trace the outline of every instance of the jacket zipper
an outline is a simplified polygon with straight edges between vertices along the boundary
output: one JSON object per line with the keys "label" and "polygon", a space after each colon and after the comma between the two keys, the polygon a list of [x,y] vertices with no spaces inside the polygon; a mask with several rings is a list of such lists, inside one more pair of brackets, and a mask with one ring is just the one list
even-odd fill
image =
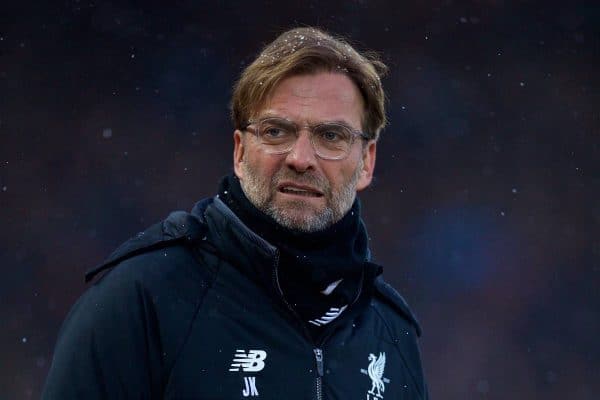
{"label": "jacket zipper", "polygon": [[[272,276],[274,285],[277,289],[280,296],[283,302],[293,315],[301,322],[301,326],[306,337],[311,344],[316,345],[313,340],[307,327],[305,326],[303,321],[298,314],[286,299],[280,285],[278,277],[279,251],[276,251],[273,267],[273,274]],[[321,348],[314,348],[313,350],[315,357],[317,369],[316,388],[316,396],[317,400],[323,400],[322,383],[324,372],[323,352]],[[353,301],[350,305],[354,305],[362,293],[362,288],[364,277],[364,272],[363,270],[358,292]],[[329,335],[321,340],[321,346],[324,344]]]}
{"label": "jacket zipper", "polygon": [[314,351],[316,362],[318,375],[316,379],[316,396],[317,400],[323,400],[322,387],[322,379],[324,370],[323,365],[323,353],[321,348],[315,348]]}
{"label": "jacket zipper", "polygon": [[[323,393],[322,382],[324,374],[324,370],[323,351],[321,348],[316,348],[312,351],[314,351],[317,369],[316,388],[316,400],[323,400]],[[360,284],[358,293],[354,300],[350,305],[355,304],[362,292],[362,287],[364,276],[362,276]],[[321,346],[322,346],[330,335],[328,335],[322,339]]]}
{"label": "jacket zipper", "polygon": [[[273,282],[275,287],[276,287],[283,302],[295,318],[299,320],[304,334],[308,341],[314,345],[314,342],[308,330],[299,315],[289,303],[285,297],[279,283],[278,272],[279,253],[277,250],[275,257],[273,272]],[[316,400],[323,400],[322,385],[322,381],[324,369],[323,364],[323,353],[321,348],[314,348],[313,351],[315,356],[317,369],[316,386]]]}

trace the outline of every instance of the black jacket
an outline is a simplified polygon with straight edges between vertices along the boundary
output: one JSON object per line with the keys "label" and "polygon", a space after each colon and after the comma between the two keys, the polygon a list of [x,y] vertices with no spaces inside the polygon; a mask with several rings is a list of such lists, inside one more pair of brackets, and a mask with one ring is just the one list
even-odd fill
{"label": "black jacket", "polygon": [[285,302],[277,281],[278,250],[246,228],[219,198],[199,202],[191,213],[177,212],[123,244],[105,262],[85,277],[89,280],[98,274],[103,274],[74,305],[61,329],[42,399],[233,399],[247,397],[261,399],[428,399],[417,344],[420,328],[401,296],[379,277],[363,275],[364,283],[354,302],[342,316],[329,325],[322,341],[315,344],[292,308]]}

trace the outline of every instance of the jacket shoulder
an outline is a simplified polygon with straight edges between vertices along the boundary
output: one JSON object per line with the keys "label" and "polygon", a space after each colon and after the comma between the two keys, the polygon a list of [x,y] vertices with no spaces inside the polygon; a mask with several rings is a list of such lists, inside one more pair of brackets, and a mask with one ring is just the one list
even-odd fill
{"label": "jacket shoulder", "polygon": [[416,332],[417,336],[421,336],[422,332],[419,322],[406,301],[395,288],[394,288],[380,276],[375,279],[376,298],[381,301],[382,301],[390,306],[413,326]]}
{"label": "jacket shoulder", "polygon": [[[196,241],[203,243],[203,224],[196,216],[183,212],[174,212],[166,219],[127,241],[111,254],[106,261],[87,274],[88,280],[103,272],[82,295],[71,309],[61,328],[45,389],[45,398],[114,398],[153,397],[152,393],[159,393],[162,383],[157,377],[168,375],[187,339],[190,327],[214,278],[213,268],[218,268],[218,261],[210,251],[198,251],[200,245]],[[109,384],[102,377],[113,376],[112,382],[127,382],[129,385]],[[147,365],[145,369],[131,369],[131,365]]]}
{"label": "jacket shoulder", "polygon": [[155,251],[170,247],[174,247],[182,244],[193,245],[201,241],[206,231],[206,224],[197,217],[184,211],[174,211],[164,220],[151,226],[125,242],[109,255],[110,256],[99,265],[85,273],[85,281],[89,282],[96,276],[101,273],[109,270],[125,261],[144,254],[159,254]]}

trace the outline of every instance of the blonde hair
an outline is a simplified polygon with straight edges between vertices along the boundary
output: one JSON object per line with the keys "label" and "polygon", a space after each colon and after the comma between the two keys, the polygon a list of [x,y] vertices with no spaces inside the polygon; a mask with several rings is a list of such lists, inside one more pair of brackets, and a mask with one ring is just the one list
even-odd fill
{"label": "blonde hair", "polygon": [[381,129],[386,125],[385,104],[385,95],[380,79],[387,71],[386,65],[372,52],[359,53],[342,38],[336,38],[316,28],[302,27],[286,31],[265,47],[260,54],[243,72],[234,86],[231,104],[231,116],[235,129],[244,129],[250,120],[263,104],[279,82],[286,78],[294,75],[311,74],[324,71],[345,74],[355,83],[364,100],[364,113],[362,119],[362,128],[369,139],[377,140]]}

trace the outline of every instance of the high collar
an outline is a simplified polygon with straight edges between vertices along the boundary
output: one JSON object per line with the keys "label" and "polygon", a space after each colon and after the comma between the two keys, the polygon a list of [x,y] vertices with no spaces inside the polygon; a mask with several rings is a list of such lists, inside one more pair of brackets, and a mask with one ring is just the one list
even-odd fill
{"label": "high collar", "polygon": [[[274,289],[273,284],[274,269],[279,265],[280,252],[278,248],[255,233],[217,196],[199,201],[193,208],[191,214],[207,225],[206,239],[218,252],[228,262],[239,269],[251,279],[270,289]],[[371,252],[367,251],[367,261]],[[380,271],[373,273],[379,275]],[[366,261],[365,266],[370,264]]]}
{"label": "high collar", "polygon": [[[337,300],[318,300],[321,294],[306,286],[296,285],[294,279],[282,277],[280,250],[250,229],[218,196],[198,202],[191,213],[207,227],[205,240],[212,246],[223,259],[279,301],[282,306],[294,309],[304,322],[297,321],[316,342],[327,332],[306,323],[320,307],[328,307],[331,301],[344,301],[338,307],[342,304],[349,306],[346,317],[354,314],[365,306],[373,291],[375,278],[381,273],[381,267],[364,260],[358,269],[351,269],[352,274],[346,276],[344,280],[333,292],[338,292]],[[344,317],[329,325],[333,329]]]}
{"label": "high collar", "polygon": [[350,278],[355,279],[360,275],[364,262],[369,259],[368,238],[365,227],[360,218],[360,203],[357,198],[349,211],[338,221],[325,229],[314,232],[302,232],[284,227],[253,205],[243,192],[238,178],[231,173],[220,182],[219,197],[248,229],[279,250],[281,265],[280,273],[285,287],[291,284],[319,292],[331,283],[340,279]]}
{"label": "high collar", "polygon": [[[207,226],[206,240],[217,249],[219,255],[235,267],[240,269],[253,280],[263,284],[268,280],[272,273],[272,269],[277,266],[279,254],[278,249],[249,229],[217,195],[213,198],[205,199],[197,203],[192,210],[192,214],[202,220]],[[273,285],[267,285],[271,290]],[[264,266],[271,266],[270,270]]]}

